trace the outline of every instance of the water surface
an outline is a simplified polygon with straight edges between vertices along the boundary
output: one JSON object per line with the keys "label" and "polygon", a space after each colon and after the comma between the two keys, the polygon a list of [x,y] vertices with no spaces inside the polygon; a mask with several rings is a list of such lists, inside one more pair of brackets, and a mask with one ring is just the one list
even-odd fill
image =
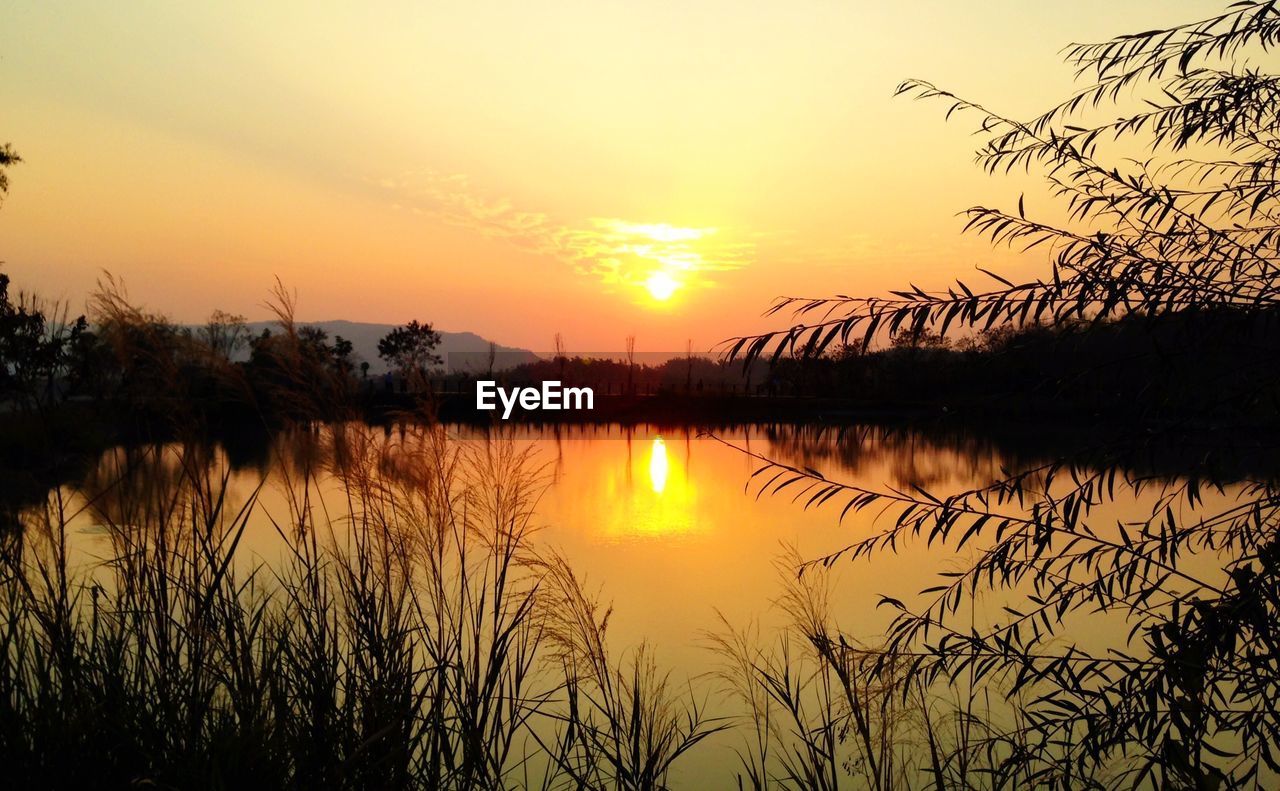
{"label": "water surface", "polygon": [[[927,490],[939,497],[991,483],[1008,472],[1036,465],[1037,456],[1012,453],[976,436],[867,426],[832,427],[752,426],[713,432],[645,426],[560,426],[487,431],[448,427],[449,442],[462,446],[507,443],[532,450],[531,463],[545,486],[536,507],[537,545],[561,553],[589,590],[612,604],[608,635],[611,652],[620,657],[646,643],[675,681],[688,681],[695,695],[715,696],[707,677],[720,661],[709,649],[708,633],[756,623],[765,636],[785,620],[774,604],[785,576],[795,574],[795,558],[820,559],[884,527],[877,508],[841,514],[841,501],[809,510],[788,491],[759,497],[759,479],[752,479],[764,457],[868,489]],[[280,534],[299,507],[299,481],[317,475],[302,497],[339,534],[351,509],[332,467],[341,450],[333,429],[321,427],[278,435],[262,448],[207,448],[202,453],[211,466],[229,469],[232,511],[257,490],[260,497],[238,554],[243,562],[273,565],[286,549]],[[906,601],[936,581],[935,575],[972,558],[972,548],[960,552],[920,541],[865,559],[835,563],[830,576],[833,614],[849,637],[875,645],[894,612],[877,604],[883,595]],[[158,448],[147,454],[121,448],[105,454],[81,482],[65,488],[70,501],[91,505],[76,517],[76,553],[91,564],[111,555],[100,522],[128,523],[128,515],[111,510],[148,487],[162,489],[166,475],[176,475],[177,448]],[[678,786],[732,787],[735,735],[728,732],[705,744],[678,765]],[[414,444],[414,429],[358,425],[341,427],[382,445]],[[1100,524],[1141,512],[1139,497],[1105,506],[1097,516]],[[1120,633],[1108,627],[1107,640]]]}

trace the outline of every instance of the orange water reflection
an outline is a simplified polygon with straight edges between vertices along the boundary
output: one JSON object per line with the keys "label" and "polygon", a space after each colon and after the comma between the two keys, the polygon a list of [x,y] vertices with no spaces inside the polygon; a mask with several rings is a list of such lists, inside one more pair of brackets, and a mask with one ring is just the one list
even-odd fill
{"label": "orange water reflection", "polygon": [[[876,530],[874,510],[849,512],[842,521],[837,509],[806,509],[787,495],[759,498],[747,484],[758,464],[740,451],[690,431],[667,432],[614,426],[549,432],[518,431],[502,440],[533,447],[535,459],[555,470],[537,508],[540,540],[562,553],[615,604],[615,632],[624,646],[647,640],[684,654],[718,610],[739,623],[768,611],[778,583],[773,563],[788,546],[805,558],[817,558],[840,549]],[[1019,463],[982,441],[941,439],[884,430],[832,431],[749,429],[729,432],[725,437],[739,447],[869,488],[925,486],[941,495],[986,482]],[[327,431],[277,437],[262,464],[233,464],[224,451],[204,448],[194,457],[218,468],[234,467],[228,501],[238,509],[266,475],[268,485],[258,495],[256,512],[239,547],[247,558],[273,563],[285,552],[273,522],[288,522],[290,485],[311,468],[321,476],[312,495],[340,528],[349,503],[331,470],[337,444]],[[848,570],[838,598],[848,631],[867,640],[881,633],[890,614],[874,606],[880,594],[906,599],[935,580],[934,574],[957,561],[951,549],[910,541],[869,561],[837,565],[836,574]],[[84,536],[102,536],[101,522],[129,523],[129,498],[168,499],[176,473],[176,447],[156,453],[128,454],[118,450],[105,454],[67,494],[85,509],[75,523]],[[1141,498],[1122,498],[1094,509],[1096,524],[1115,524],[1143,512]],[[377,444],[415,443],[414,439],[358,425],[346,428]],[[104,563],[112,548],[92,539],[75,547],[91,562]],[[450,431],[456,442],[484,442],[495,438]]]}
{"label": "orange water reflection", "polygon": [[[791,492],[758,499],[754,488],[743,489],[758,464],[740,451],[689,431],[593,426],[503,432],[503,440],[534,449],[536,461],[546,465],[550,486],[537,505],[538,543],[563,555],[588,588],[611,605],[609,640],[613,651],[624,652],[646,641],[677,679],[698,677],[717,666],[706,648],[706,632],[718,628],[720,615],[737,627],[756,621],[766,627],[783,619],[774,604],[780,587],[775,563],[788,545],[805,558],[819,557],[872,534],[877,509],[850,512],[842,522],[838,507],[804,509]],[[867,488],[924,486],[941,496],[991,481],[1005,469],[1032,465],[985,441],[874,428],[760,428],[728,430],[722,436],[742,448]],[[326,430],[278,437],[259,463],[233,463],[225,451],[208,452],[209,464],[234,466],[229,500],[235,511],[266,475],[256,512],[239,547],[247,555],[270,563],[284,556],[273,522],[288,523],[290,485],[311,468],[320,472],[313,505],[333,521],[339,535],[350,505],[333,473],[340,446]],[[934,575],[963,561],[952,549],[920,541],[905,541],[895,550],[833,567],[831,613],[849,635],[874,643],[892,616],[892,609],[875,606],[882,594],[909,602],[917,591],[938,581]],[[165,453],[149,464],[114,453],[105,455],[70,495],[92,505],[80,521],[86,541],[78,542],[90,561],[102,564],[111,549],[93,529],[108,510],[114,522],[127,523],[130,516],[117,492],[146,490],[161,501],[175,473],[173,455]],[[729,745],[704,764],[692,764],[683,787],[709,787],[724,774],[716,761],[733,759]],[[1068,634],[1081,648],[1092,649],[1124,639],[1125,625],[1110,630],[1091,624]],[[1095,508],[1094,522],[1107,525],[1130,519],[1144,507],[1137,497]],[[356,425],[347,429],[378,447],[403,443],[413,450],[414,434]],[[497,440],[496,435],[449,429],[452,440],[480,444]],[[985,603],[995,615],[1003,602],[991,596]]]}
{"label": "orange water reflection", "polygon": [[[601,456],[591,467],[591,476],[598,479],[598,484],[590,481],[573,482],[573,494],[578,514],[592,513],[597,517],[591,521],[601,526],[596,539],[608,542],[680,537],[705,530],[708,523],[699,517],[702,510],[698,488],[690,476],[687,457],[683,457],[679,446],[670,447],[661,435],[636,441],[626,440],[626,455],[620,459],[618,443],[608,442],[588,453]],[[553,493],[550,499],[563,503],[560,491]]]}
{"label": "orange water reflection", "polygon": [[653,438],[650,454],[649,470],[652,489],[656,494],[660,495],[664,492],[669,472],[669,465],[665,443],[661,436]]}

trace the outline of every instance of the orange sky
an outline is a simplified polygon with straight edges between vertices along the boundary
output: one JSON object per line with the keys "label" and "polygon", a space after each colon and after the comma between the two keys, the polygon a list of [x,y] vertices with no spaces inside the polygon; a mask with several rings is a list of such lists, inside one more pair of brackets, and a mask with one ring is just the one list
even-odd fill
{"label": "orange sky", "polygon": [[779,2],[542,2],[332,4],[235,2],[201,10],[172,3],[9,2],[0,29],[0,136],[22,154],[0,214],[0,259],[17,286],[81,304],[102,269],[123,277],[136,301],[181,321],[198,321],[215,308],[265,319],[264,298],[276,275],[299,293],[301,318],[397,322],[418,318],[450,331],[471,330],[503,343],[545,350],[559,331],[570,351],[620,350],[629,334],[643,350],[705,349],[736,333],[763,328],[758,314],[779,294],[875,293],[911,281],[927,287],[973,275],[976,264],[1016,272],[1034,265],[959,234],[958,211],[976,202],[1013,205],[1026,179],[986,177],[971,164],[975,139],[964,119],[943,123],[943,107],[891,98],[898,81],[919,76],[1008,113],[1028,114],[1070,90],[1070,69],[1059,60],[1063,45],[1199,18],[1221,8],[1222,2],[1127,0],[874,3],[830,0]]}

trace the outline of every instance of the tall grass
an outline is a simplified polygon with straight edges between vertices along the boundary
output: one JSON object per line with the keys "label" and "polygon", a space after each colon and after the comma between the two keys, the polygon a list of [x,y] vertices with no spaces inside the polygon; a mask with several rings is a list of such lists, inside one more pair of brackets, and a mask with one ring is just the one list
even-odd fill
{"label": "tall grass", "polygon": [[[0,640],[0,747],[7,777],[20,787],[157,785],[165,787],[490,788],[521,786],[648,789],[664,787],[671,764],[714,728],[670,689],[646,651],[627,664],[611,662],[604,649],[606,624],[561,558],[535,549],[533,511],[543,481],[528,456],[506,443],[452,443],[437,427],[417,429],[403,440],[379,442],[369,432],[339,429],[303,440],[329,446],[279,461],[284,510],[263,508],[264,482],[249,492],[238,490],[224,461],[194,446],[158,446],[122,456],[100,496],[81,503],[55,490],[44,507],[24,514],[25,535],[2,560]],[[285,559],[268,564],[241,551],[246,533],[274,527]],[[106,540],[93,541],[80,534],[85,523],[98,525]],[[88,549],[106,546],[105,558],[94,560]]]}
{"label": "tall grass", "polygon": [[652,789],[666,787],[668,773],[674,761],[726,725],[705,715],[705,705],[698,702],[691,688],[686,704],[670,684],[669,675],[660,671],[650,648],[642,643],[625,662],[612,663],[605,639],[610,612],[586,592],[567,563],[557,557],[549,566],[557,599],[549,620],[550,647],[565,679],[567,709],[563,715],[563,727],[556,732],[557,744],[547,752],[555,756],[557,768],[566,774],[577,788]]}
{"label": "tall grass", "polygon": [[991,685],[979,687],[955,677],[944,684],[926,685],[907,671],[912,657],[861,644],[842,632],[831,616],[830,599],[833,583],[828,569],[803,567],[801,558],[792,550],[776,562],[781,592],[775,603],[785,623],[766,639],[758,625],[736,627],[725,620],[707,637],[720,662],[715,676],[726,696],[736,703],[739,739],[737,780],[740,789],[887,789],[1018,788],[1036,785],[1025,767],[1007,770],[1009,752],[1027,749],[1014,734],[1022,734],[1018,701],[993,700]]}
{"label": "tall grass", "polygon": [[[732,752],[714,753],[707,740],[733,724],[748,737],[738,781],[753,788],[839,788],[970,787],[1010,744],[986,737],[969,699],[956,706],[905,678],[901,659],[852,644],[830,621],[825,580],[815,572],[797,578],[798,557],[786,559],[781,606],[792,624],[768,650],[754,633],[727,630],[715,641],[740,717],[710,716],[714,686],[676,683],[645,644],[618,655],[608,645],[610,613],[563,558],[537,541],[535,511],[546,481],[535,459],[506,441],[458,442],[430,421],[406,421],[398,434],[381,436],[362,425],[314,421],[353,414],[346,387],[303,340],[292,322],[292,297],[280,287],[273,296],[282,330],[257,350],[263,381],[255,383],[207,344],[134,307],[109,283],[95,302],[95,316],[120,363],[122,392],[172,421],[172,443],[118,450],[89,475],[84,496],[53,489],[42,506],[23,511],[0,545],[0,759],[6,779],[17,787],[158,787],[658,789],[671,787],[675,766],[696,750],[733,776]],[[276,419],[297,420],[251,487],[206,440],[192,394],[167,385],[195,366],[205,389],[269,401]],[[256,556],[266,538],[280,557]]]}
{"label": "tall grass", "polygon": [[[723,665],[716,679],[677,684],[645,644],[618,655],[608,646],[610,612],[563,558],[537,541],[535,511],[546,480],[529,452],[502,441],[463,443],[426,424],[387,438],[360,425],[301,430],[275,446],[274,476],[247,487],[220,455],[200,445],[160,445],[116,453],[94,473],[87,500],[52,491],[45,506],[23,514],[24,535],[0,561],[0,758],[16,787],[91,787],[141,784],[170,787],[661,789],[671,787],[673,766],[695,752],[733,781],[734,755],[706,742],[731,726],[740,741],[738,783],[754,789],[1017,787],[1017,779],[991,773],[1012,748],[1006,728],[991,728],[994,706],[962,684],[930,689],[908,679],[901,659],[859,645],[842,634],[829,615],[830,579],[819,569],[797,576],[798,556],[778,561],[786,628],[767,641],[754,629],[725,628],[712,639]],[[277,560],[261,548],[272,532]]]}

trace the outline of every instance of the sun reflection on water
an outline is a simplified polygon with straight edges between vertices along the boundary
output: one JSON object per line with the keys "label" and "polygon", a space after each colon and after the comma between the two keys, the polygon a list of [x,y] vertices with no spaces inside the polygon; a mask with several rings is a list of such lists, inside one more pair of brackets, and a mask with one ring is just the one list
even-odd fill
{"label": "sun reflection on water", "polygon": [[651,484],[654,492],[660,495],[665,491],[669,470],[669,466],[665,442],[661,436],[656,436],[653,440],[650,454],[649,471]]}
{"label": "sun reflection on water", "polygon": [[596,492],[609,503],[599,510],[608,516],[601,524],[601,538],[610,541],[672,537],[700,532],[707,526],[701,516],[697,489],[690,479],[685,456],[678,445],[669,445],[665,437],[653,435],[637,442],[634,455],[628,453],[623,466],[605,464],[600,467],[602,475],[598,486],[589,487],[588,491]]}

